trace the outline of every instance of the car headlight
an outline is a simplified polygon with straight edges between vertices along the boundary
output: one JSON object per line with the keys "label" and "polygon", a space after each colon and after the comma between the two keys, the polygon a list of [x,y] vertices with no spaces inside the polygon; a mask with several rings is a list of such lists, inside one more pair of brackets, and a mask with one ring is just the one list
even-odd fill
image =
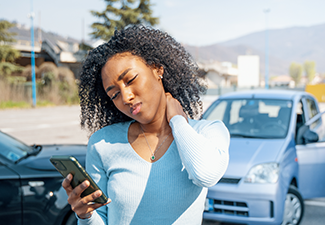
{"label": "car headlight", "polygon": [[275,183],[278,181],[279,173],[279,164],[277,163],[267,163],[263,164],[260,164],[255,166],[251,168],[244,180],[244,182],[251,183]]}

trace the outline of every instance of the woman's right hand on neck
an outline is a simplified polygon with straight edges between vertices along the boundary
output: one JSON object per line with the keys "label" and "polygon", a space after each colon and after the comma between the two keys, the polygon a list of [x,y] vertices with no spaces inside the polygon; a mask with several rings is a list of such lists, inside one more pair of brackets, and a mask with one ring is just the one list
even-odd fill
{"label": "woman's right hand on neck", "polygon": [[80,196],[82,192],[88,188],[90,184],[88,180],[85,181],[76,187],[72,189],[71,182],[73,177],[70,173],[62,182],[62,186],[65,190],[68,196],[68,202],[71,206],[71,209],[77,214],[80,219],[86,219],[90,218],[94,211],[95,210],[100,207],[108,204],[112,201],[110,199],[105,203],[93,203],[95,199],[96,199],[102,195],[102,191],[98,190],[91,194],[84,197]]}
{"label": "woman's right hand on neck", "polygon": [[166,93],[166,102],[167,106],[166,113],[168,124],[172,118],[177,115],[181,115],[182,116],[187,120],[188,120],[186,115],[179,101],[173,97],[170,93]]}

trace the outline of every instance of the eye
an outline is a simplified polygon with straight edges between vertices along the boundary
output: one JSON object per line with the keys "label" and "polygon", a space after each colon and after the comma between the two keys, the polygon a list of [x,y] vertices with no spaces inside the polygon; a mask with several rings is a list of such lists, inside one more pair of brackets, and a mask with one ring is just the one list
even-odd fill
{"label": "eye", "polygon": [[111,100],[114,100],[116,97],[117,99],[117,97],[119,93],[120,92],[117,92],[113,94],[111,98],[110,96]]}
{"label": "eye", "polygon": [[139,74],[135,75],[132,79],[127,82],[127,85],[131,84],[137,77],[138,75]]}

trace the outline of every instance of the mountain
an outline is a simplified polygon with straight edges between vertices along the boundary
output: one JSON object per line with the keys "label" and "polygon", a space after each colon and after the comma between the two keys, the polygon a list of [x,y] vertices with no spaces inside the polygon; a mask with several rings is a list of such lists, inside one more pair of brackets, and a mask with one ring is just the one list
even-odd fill
{"label": "mountain", "polygon": [[[219,44],[215,44],[213,45],[199,47],[187,45],[184,46],[186,49],[192,56],[196,61],[203,61],[216,60],[221,62],[226,61],[230,62],[237,65],[237,59],[238,55],[260,55],[260,70],[262,74],[264,74],[265,66],[265,54],[258,50],[249,46],[245,45],[224,46]],[[269,70],[271,75],[282,75],[287,73],[290,63],[287,61],[279,59],[273,56],[269,56]]]}
{"label": "mountain", "polygon": [[[307,27],[294,27],[282,29],[269,29],[269,67],[271,75],[279,75],[288,74],[290,63],[294,61],[300,63],[302,63],[307,60],[316,62],[316,70],[321,73],[325,73],[325,24],[324,24]],[[265,60],[265,31],[260,32],[256,32],[231,40],[208,46],[198,47],[185,45],[185,47],[196,60],[209,60],[228,61],[237,64],[237,55],[252,54],[260,56],[261,73],[264,74]]]}

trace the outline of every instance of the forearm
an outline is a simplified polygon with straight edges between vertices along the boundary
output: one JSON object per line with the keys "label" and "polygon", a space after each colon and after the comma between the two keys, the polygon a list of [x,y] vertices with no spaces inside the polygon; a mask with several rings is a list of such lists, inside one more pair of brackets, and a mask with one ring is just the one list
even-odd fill
{"label": "forearm", "polygon": [[185,118],[181,116],[176,116],[171,119],[170,124],[177,147],[183,164],[189,175],[189,179],[193,180],[196,185],[206,187],[212,186],[218,182],[225,172],[227,168],[229,159],[228,151],[229,145],[229,140],[230,140],[228,131],[223,123],[217,121],[209,123],[200,133],[200,134],[188,124]]}

